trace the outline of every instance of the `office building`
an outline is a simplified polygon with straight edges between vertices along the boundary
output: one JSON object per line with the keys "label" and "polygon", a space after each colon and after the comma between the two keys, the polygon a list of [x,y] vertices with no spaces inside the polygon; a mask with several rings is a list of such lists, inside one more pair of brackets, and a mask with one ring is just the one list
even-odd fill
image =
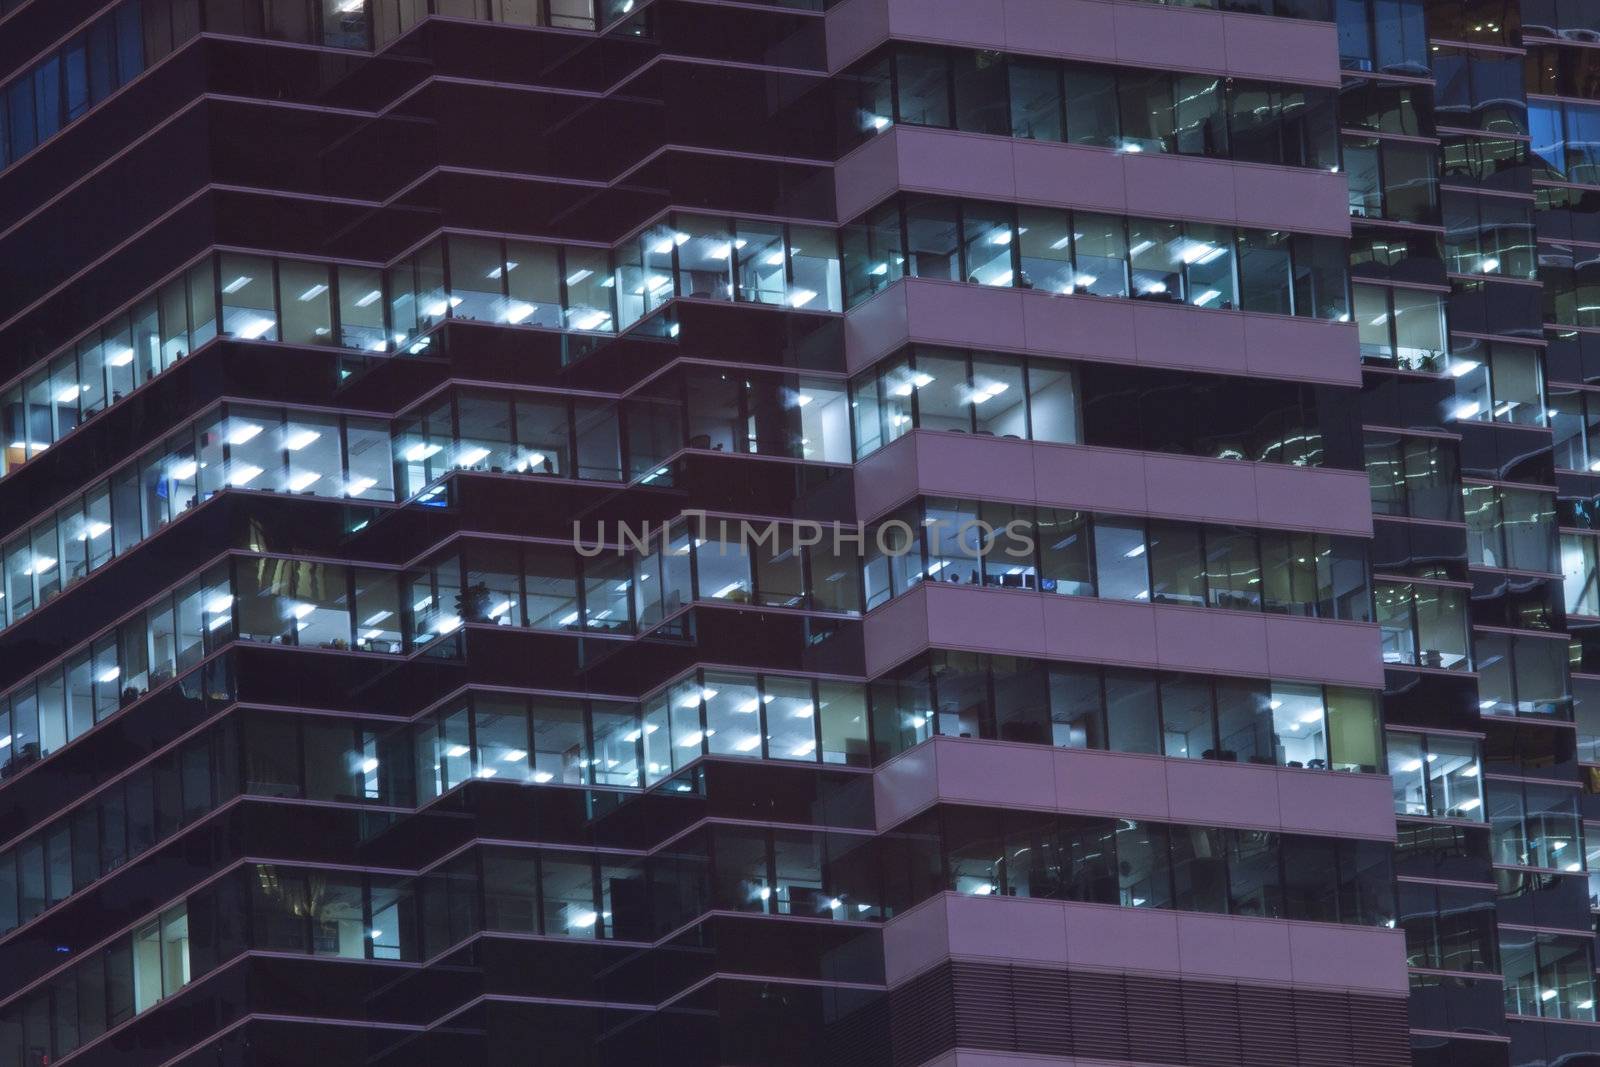
{"label": "office building", "polygon": [[1050,1065],[1542,1067],[1600,1062],[1594,974],[1600,763],[1600,8],[1569,0],[0,0],[0,1067],[273,1067],[298,1064],[763,1067],[1008,1067]]}

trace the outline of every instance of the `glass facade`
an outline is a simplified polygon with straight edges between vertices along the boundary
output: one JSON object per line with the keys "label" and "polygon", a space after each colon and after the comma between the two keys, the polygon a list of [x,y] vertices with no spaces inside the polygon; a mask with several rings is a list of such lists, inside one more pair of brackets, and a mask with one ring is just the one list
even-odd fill
{"label": "glass facade", "polygon": [[[0,1067],[318,1064],[925,1064],[960,1056],[1116,1063],[1576,1064],[1600,1054],[1594,1004],[1600,769],[1600,465],[1590,393],[1600,386],[1597,18],[1569,0],[1248,0],[948,7],[825,0],[0,0]],[[1274,986],[1253,954],[1273,938],[1295,958]],[[1030,941],[1024,962],[991,936],[1002,927]],[[1028,932],[1068,923],[1068,948]]]}
{"label": "glass facade", "polygon": [[1339,168],[1335,94],[1329,90],[1196,74],[1056,62],[1035,57],[897,45],[845,74],[840,110],[860,133],[870,135],[900,124],[1107,148],[1123,152],[1171,153],[1335,170]]}
{"label": "glass facade", "polygon": [[165,52],[148,46],[142,25],[140,0],[126,0],[101,14],[77,36],[33,64],[32,68],[0,84],[0,169],[16,163],[142,72],[147,63],[157,61]]}
{"label": "glass facade", "polygon": [[[851,380],[849,396],[857,461],[917,428],[1048,443],[1090,445],[1308,466],[1354,466],[1352,435],[1334,418],[1320,419],[1331,398],[1316,387],[1271,383],[1252,379],[1140,369],[1092,362],[1076,363],[918,345],[897,358],[886,359]],[[1197,403],[1181,417],[1169,417],[1163,401],[1178,395],[1215,400],[1215,405]],[[1251,397],[1248,409],[1228,406],[1222,398]]]}
{"label": "glass facade", "polygon": [[1348,538],[1164,521],[1008,504],[933,498],[904,507],[870,528],[862,573],[868,610],[925,582],[989,586],[1054,594],[1370,622],[1373,616],[1362,542]]}
{"label": "glass facade", "polygon": [[852,307],[903,277],[935,279],[976,285],[1182,304],[1208,309],[1241,310],[1349,322],[1351,313],[1346,242],[1337,238],[1154,220],[908,195],[882,204],[845,226],[841,234],[845,306]]}

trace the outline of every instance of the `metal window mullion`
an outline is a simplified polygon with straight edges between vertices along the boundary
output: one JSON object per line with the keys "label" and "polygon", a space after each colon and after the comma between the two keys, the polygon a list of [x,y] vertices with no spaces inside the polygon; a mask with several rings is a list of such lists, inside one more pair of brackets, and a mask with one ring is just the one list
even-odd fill
{"label": "metal window mullion", "polygon": [[[285,336],[282,306],[281,291],[280,262],[277,256],[270,257],[274,316],[274,332],[277,340],[282,341]],[[158,296],[157,302],[159,310],[160,301]]]}

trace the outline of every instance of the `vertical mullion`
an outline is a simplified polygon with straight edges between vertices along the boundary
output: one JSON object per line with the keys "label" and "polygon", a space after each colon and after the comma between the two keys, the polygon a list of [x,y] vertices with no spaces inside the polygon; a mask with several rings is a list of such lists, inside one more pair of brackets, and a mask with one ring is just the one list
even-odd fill
{"label": "vertical mullion", "polygon": [[330,338],[334,347],[342,348],[347,347],[344,343],[342,325],[342,281],[339,263],[330,263],[326,266],[329,303],[329,316]]}
{"label": "vertical mullion", "polygon": [[[476,778],[480,769],[479,764],[480,749],[478,744],[476,724],[477,719],[475,698],[469,694],[466,703],[467,713],[467,734],[469,778]],[[465,589],[463,580],[463,590]]]}
{"label": "vertical mullion", "polygon": [[1209,679],[1207,685],[1211,707],[1210,714],[1213,752],[1219,757],[1223,750],[1221,717],[1222,709],[1218,691],[1218,685],[1215,679]]}
{"label": "vertical mullion", "polygon": [[[1154,681],[1153,690],[1155,695],[1157,736],[1156,740],[1157,750],[1156,754],[1165,757],[1167,754],[1165,746],[1166,737],[1164,709],[1164,692],[1158,676]],[[1106,712],[1109,725],[1109,707]]]}
{"label": "vertical mullion", "polygon": [[1102,596],[1098,562],[1098,553],[1095,536],[1097,524],[1097,518],[1093,512],[1077,512],[1083,519],[1090,581],[1093,587],[1093,596],[1098,599]]}
{"label": "vertical mullion", "polygon": [[1080,273],[1077,263],[1077,257],[1075,221],[1075,213],[1070,210],[1064,210],[1060,213],[1065,219],[1067,229],[1068,241],[1067,245],[1069,270],[1071,274],[1071,287],[1068,291],[1074,293],[1078,291],[1078,278]]}
{"label": "vertical mullion", "polygon": [[766,857],[768,896],[766,914],[773,915],[779,914],[780,902],[776,860],[775,831],[769,828],[763,831]]}
{"label": "vertical mullion", "polygon": [[[526,587],[527,549],[526,545],[517,545],[516,557],[518,569],[516,587],[518,598],[517,612],[521,621],[519,625],[524,628],[531,627],[531,622],[528,610],[528,596]],[[592,748],[592,738],[590,747]]]}
{"label": "vertical mullion", "polygon": [[900,100],[898,66],[898,49],[892,42],[888,49],[888,53],[890,76],[890,116],[892,124],[898,124],[900,120],[900,111],[899,104]]}
{"label": "vertical mullion", "polygon": [[[679,252],[679,245],[676,238],[678,232],[675,212],[669,212],[666,217],[666,224],[670,234],[668,240],[672,246],[668,254],[670,258],[670,270],[672,278],[672,291],[675,296],[680,297],[687,295],[680,291],[681,283],[681,258]],[[563,276],[563,286],[565,285]]]}
{"label": "vertical mullion", "polygon": [[569,444],[569,450],[568,454],[571,458],[570,471],[568,476],[576,480],[581,480],[581,470],[578,446],[578,436],[576,423],[577,417],[576,401],[568,399],[566,403],[567,411],[567,433]]}
{"label": "vertical mullion", "polygon": [[920,407],[918,391],[915,381],[915,373],[917,369],[917,346],[913,345],[907,352],[907,368],[911,390],[908,398],[912,430],[920,427]]}
{"label": "vertical mullion", "polygon": [[[356,649],[359,638],[359,620],[357,616],[356,585],[353,567],[346,566],[342,568],[345,573],[346,598],[348,605],[349,635],[348,642],[351,649]],[[358,736],[357,748],[360,748]]]}
{"label": "vertical mullion", "polygon": [[[1023,406],[1025,438],[1030,442],[1034,440],[1030,367],[1032,362],[1028,357],[1018,357],[1021,369],[1021,383],[1023,395]],[[1036,549],[1036,559],[1043,560]],[[1067,367],[1067,374],[1071,376],[1071,368]],[[1035,517],[1037,521],[1038,512],[1036,508]]]}
{"label": "vertical mullion", "polygon": [[[1109,718],[1108,699],[1106,689],[1106,667],[1100,666],[1095,668],[1097,677],[1097,688],[1099,695],[1097,714],[1097,721],[1101,743],[1098,747],[1107,751],[1111,750],[1109,735]],[[1086,747],[1093,748],[1097,746],[1087,744],[1088,740],[1086,736]]]}
{"label": "vertical mullion", "polygon": [[912,277],[914,264],[910,247],[908,221],[904,193],[896,192],[894,206],[896,221],[898,226],[899,250],[902,260],[901,277]]}
{"label": "vertical mullion", "polygon": [[958,276],[956,280],[965,283],[970,277],[967,250],[967,235],[965,226],[967,219],[967,200],[955,200],[955,224],[956,260],[958,267]]}
{"label": "vertical mullion", "polygon": [[[173,284],[180,284],[185,302],[186,328],[184,339],[185,343],[185,351],[183,355],[192,354],[195,347],[194,341],[196,330],[196,317],[189,280],[191,268],[187,268],[179,273]],[[80,413],[80,422],[82,417]]]}
{"label": "vertical mullion", "polygon": [[[994,738],[999,740],[999,715],[996,697],[997,691],[991,657],[984,657],[985,670],[986,698],[988,703],[989,717],[994,728]],[[980,583],[987,584],[987,575],[983,573],[983,557],[980,557]],[[977,737],[983,737],[983,728],[984,724],[980,718]]]}
{"label": "vertical mullion", "polygon": [[821,706],[820,695],[820,683],[814,677],[811,682],[813,734],[817,763],[821,764],[826,762],[824,755]]}
{"label": "vertical mullion", "polygon": [[1011,239],[1007,245],[1008,257],[1011,264],[1011,288],[1022,288],[1022,278],[1020,236],[1020,205],[1010,205],[1008,209],[1010,213],[1010,225]]}
{"label": "vertical mullion", "polygon": [[[1168,907],[1176,909],[1177,901],[1176,866],[1174,860],[1174,838],[1177,831],[1172,825],[1168,824],[1163,827],[1162,835],[1165,841],[1166,861],[1165,865],[1168,891],[1167,895]],[[1280,873],[1280,886],[1284,883]]]}
{"label": "vertical mullion", "polygon": [[[975,380],[971,350],[967,350],[963,352],[966,379],[964,383],[969,391],[975,389]],[[968,433],[976,433],[978,417],[977,404],[968,403],[964,405],[967,409],[968,425]],[[1017,242],[1013,240],[1013,245]]]}
{"label": "vertical mullion", "polygon": [[[277,256],[270,257],[271,269],[272,294],[274,315],[274,326],[273,331],[277,340],[281,341],[284,336],[284,329],[281,294],[280,262]],[[157,300],[158,310],[158,323],[160,318],[159,313],[160,303],[159,296]]]}
{"label": "vertical mullion", "polygon": [[526,759],[526,769],[524,781],[531,782],[536,769],[535,736],[535,722],[533,714],[533,698],[529,696],[523,698],[523,705],[522,716],[524,720],[524,730]]}
{"label": "vertical mullion", "polygon": [[[705,696],[705,672],[702,668],[695,671],[696,697],[696,705],[698,709],[699,741],[699,754],[703,756],[708,754],[709,746],[707,734],[709,713]],[[669,726],[671,712],[669,706]]]}
{"label": "vertical mullion", "polygon": [[1122,230],[1123,250],[1121,261],[1122,270],[1124,275],[1122,287],[1130,299],[1134,295],[1132,275],[1133,271],[1132,262],[1132,248],[1130,219],[1124,215],[1118,219],[1118,224]]}
{"label": "vertical mullion", "polygon": [[[210,280],[213,291],[213,311],[215,318],[217,337],[222,338],[228,336],[224,321],[224,310],[221,275],[220,253],[214,252],[205,257],[210,266]],[[137,380],[138,359],[136,353],[133,368],[134,388],[140,384]],[[130,343],[134,339],[130,336]]]}

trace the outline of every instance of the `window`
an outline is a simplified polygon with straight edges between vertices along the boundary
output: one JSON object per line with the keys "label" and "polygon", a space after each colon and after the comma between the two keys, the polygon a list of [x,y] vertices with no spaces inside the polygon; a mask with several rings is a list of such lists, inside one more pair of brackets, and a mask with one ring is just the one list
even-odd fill
{"label": "window", "polygon": [[1065,99],[1071,103],[1067,110],[1067,140],[1071,143],[1110,147],[1117,146],[1120,124],[1116,73],[1111,69],[1068,64],[1064,71]]}
{"label": "window", "polygon": [[1287,315],[1292,312],[1291,256],[1289,235],[1281,232],[1240,231],[1238,241],[1239,248],[1240,304],[1243,310]]}
{"label": "window", "polygon": [[1159,71],[1137,71],[1072,62],[1054,63],[1029,57],[906,45],[893,48],[861,65],[852,75],[854,132],[870,135],[890,127],[889,87],[896,86],[894,121],[995,135],[1112,147],[1126,151],[1177,152],[1278,164],[1335,166],[1338,162],[1330,93],[1244,81],[1224,83],[1214,78]]}
{"label": "window", "polygon": [[484,848],[482,854],[484,909],[484,925],[489,930],[534,934],[539,933],[538,874],[538,856],[536,852],[501,848]]}
{"label": "window", "polygon": [[1555,574],[1557,542],[1554,497],[1537,491],[1485,485],[1464,485],[1462,490],[1468,527],[1468,556],[1474,563],[1487,567]]}
{"label": "window", "polygon": [[738,300],[775,305],[784,303],[786,295],[785,244],[782,225],[778,224],[739,221],[737,225],[737,236],[732,242],[732,258]]}
{"label": "window", "polygon": [[176,992],[190,981],[187,914],[181,905],[163,914],[160,919],[136,931],[133,937],[133,956],[134,1012],[139,1013],[147,1010],[159,1000]]}
{"label": "window", "polygon": [[1365,448],[1367,469],[1372,488],[1374,513],[1461,522],[1461,495],[1458,491],[1459,467],[1455,445],[1444,439],[1383,434],[1368,431]]}
{"label": "window", "polygon": [[1232,914],[1269,918],[1282,917],[1283,907],[1279,860],[1280,834],[1261,831],[1229,830],[1224,832],[1229,873],[1229,909]]}
{"label": "window", "polygon": [[504,277],[507,297],[500,320],[510,324],[559,329],[562,325],[562,283],[560,249],[556,246],[509,240],[505,244],[505,263],[490,265],[486,277]]}
{"label": "window", "polygon": [[1458,420],[1489,421],[1541,426],[1546,425],[1547,417],[1543,399],[1542,361],[1537,350],[1522,346],[1497,342],[1476,342],[1452,356],[1451,372],[1456,378],[1456,406],[1452,416]]}
{"label": "window", "polygon": [[1177,677],[1163,680],[1160,687],[1160,697],[1163,737],[1162,753],[1168,757],[1185,758],[1213,757],[1217,755],[1215,739],[1215,710],[1210,682]]}
{"label": "window", "polygon": [[1168,302],[1184,302],[1185,295],[1180,248],[1183,244],[1182,224],[1130,219],[1128,235],[1130,260],[1132,267],[1132,290],[1135,298]]}
{"label": "window", "polygon": [[734,297],[732,270],[734,263],[733,237],[730,220],[678,214],[674,219],[683,239],[675,241],[678,266],[677,289],[681,296],[732,301]]}
{"label": "window", "polygon": [[704,739],[708,751],[713,754],[761,757],[763,742],[761,725],[762,699],[753,677],[706,671],[701,693],[704,709]]}
{"label": "window", "polygon": [[1531,202],[1450,190],[1444,194],[1445,250],[1447,268],[1454,273],[1494,275],[1518,278],[1532,278],[1536,272],[1534,228]]}
{"label": "window", "polygon": [[475,776],[479,778],[502,778],[518,781],[530,779],[528,719],[525,701],[516,698],[498,699],[487,697],[476,697],[473,702],[473,736],[475,740]]}
{"label": "window", "polygon": [[951,65],[955,107],[955,127],[962,130],[1005,136],[1011,132],[1006,58],[998,53],[958,51],[951,54]]}
{"label": "window", "polygon": [[[905,238],[911,276],[990,285],[1189,303],[1201,307],[1246,309],[1347,321],[1350,311],[1346,279],[1347,253],[1344,243],[1335,239],[1229,230],[1221,227],[1025,209],[1019,217],[1011,206],[954,202],[920,195],[904,200]],[[873,253],[847,235],[844,245],[845,271],[851,276],[879,270],[860,261]],[[871,286],[851,286],[856,301],[876,290]],[[1238,280],[1235,276],[1234,244],[1239,245]],[[892,211],[881,216],[885,225],[893,222]],[[868,221],[847,228],[872,228]]]}
{"label": "window", "polygon": [[1504,976],[1506,1011],[1507,1015],[1590,1021],[1595,1019],[1592,943],[1590,938],[1509,928],[1502,925],[1499,932],[1501,971]]}
{"label": "window", "polygon": [[1600,403],[1589,401],[1586,391],[1563,387],[1552,387],[1547,397],[1549,420],[1553,431],[1555,465],[1558,470],[1588,471],[1600,464]]}
{"label": "window", "polygon": [[[1060,816],[948,806],[919,820],[913,833],[937,829],[944,849],[945,889],[973,896],[1029,896],[1123,905],[1380,925],[1394,922],[1394,880],[1387,845],[1242,830],[1221,830],[1082,816]],[[758,870],[757,839],[749,838],[749,859],[740,859],[743,869]],[[912,890],[912,902],[940,886],[924,885]]]}
{"label": "window", "polygon": [[791,226],[789,230],[789,268],[790,280],[787,302],[791,308],[838,311],[844,308],[840,259],[837,236],[831,228]]}
{"label": "window", "polygon": [[1022,58],[1010,58],[1006,65],[1010,114],[1010,135],[1019,138],[1050,141],[1065,141],[1066,133],[1062,77],[1059,66],[1046,61]]}
{"label": "window", "polygon": [[1148,561],[1144,558],[1148,547],[1143,524],[1123,521],[1096,521],[1093,528],[1097,595],[1107,599],[1150,600],[1150,591]]}
{"label": "window", "polygon": [[[618,266],[614,277],[607,268],[607,250],[566,247],[563,270],[568,295],[567,328],[586,330],[612,330],[611,293],[619,293],[618,314],[626,328],[674,296],[785,305],[810,310],[842,310],[846,280],[840,274],[839,242],[859,243],[863,254],[872,255],[870,232],[840,234],[831,228],[772,224],[710,216],[674,215],[667,225],[653,226],[623,243],[616,253]],[[893,278],[878,279],[890,269],[886,263],[881,271],[869,270],[864,278],[849,278],[850,291],[866,295]]]}
{"label": "window", "polygon": [[[1019,439],[1077,442],[1079,434],[1075,371],[1071,366],[1045,360],[1024,361],[1011,357],[919,347],[914,353],[857,377],[851,384],[858,459],[900,436],[913,427]],[[832,423],[822,422],[817,432],[832,440]],[[809,449],[818,436],[808,429],[803,431]],[[802,382],[803,395],[814,395],[811,387]]]}
{"label": "window", "polygon": [[222,333],[244,340],[279,340],[279,331],[273,261],[264,257],[229,254],[221,257],[219,266],[222,300]]}
{"label": "window", "polygon": [[854,306],[904,276],[908,269],[900,219],[898,202],[890,202],[873,209],[860,219],[843,227],[840,237],[846,306]]}
{"label": "window", "polygon": [[1121,130],[1118,147],[1125,151],[1167,152],[1173,149],[1172,141],[1174,122],[1173,79],[1166,72],[1123,69],[1117,75]]}
{"label": "window", "polygon": [[1344,143],[1344,162],[1349,179],[1350,213],[1357,218],[1381,218],[1410,223],[1438,225],[1439,221],[1438,161],[1434,146],[1377,138],[1347,138]]}
{"label": "window", "polygon": [[1480,745],[1476,738],[1461,736],[1429,735],[1391,730],[1387,732],[1389,771],[1394,783],[1396,814],[1481,820],[1483,816]]}
{"label": "window", "polygon": [[321,43],[326,46],[359,49],[370,48],[368,34],[365,4],[353,4],[346,0],[320,0],[321,32]]}
{"label": "window", "polygon": [[[1224,749],[1240,753],[1251,762],[1275,764],[1291,767],[1323,768],[1328,766],[1330,724],[1322,687],[1275,681],[1265,693],[1245,683],[1228,683],[1219,686],[1219,700],[1223,705],[1222,712]],[[1241,743],[1246,736],[1255,742],[1253,751]]]}
{"label": "window", "polygon": [[1447,670],[1469,670],[1467,636],[1467,590],[1458,587],[1418,582],[1397,582],[1380,580],[1373,583],[1374,598],[1381,635],[1384,661]]}
{"label": "window", "polygon": [[1095,296],[1125,297],[1129,294],[1127,268],[1128,246],[1125,220],[1111,216],[1074,213],[1071,220],[1074,230],[1073,248],[1076,290]]}
{"label": "window", "polygon": [[1340,19],[1339,46],[1341,65],[1347,69],[1427,76],[1431,73],[1428,58],[1423,4],[1415,0],[1389,0],[1345,0]]}
{"label": "window", "polygon": [[1447,357],[1444,298],[1439,294],[1417,290],[1357,284],[1352,286],[1355,319],[1363,358],[1370,361],[1391,364],[1407,370],[1443,371]]}
{"label": "window", "polygon": [[278,339],[294,344],[309,345],[328,345],[334,343],[332,312],[332,282],[329,265],[282,261],[278,265],[279,306],[282,310],[282,328]]}
{"label": "window", "polygon": [[740,542],[736,530],[730,538],[702,538],[697,540],[694,554],[698,579],[697,597],[704,599],[722,599],[740,603],[748,603],[751,596],[750,560],[746,547]]}
{"label": "window", "polygon": [[1158,603],[1172,603],[1202,606],[1206,603],[1206,567],[1199,528],[1191,524],[1154,521],[1149,524],[1148,557],[1151,579],[1150,601]]}
{"label": "window", "polygon": [[1600,617],[1600,587],[1597,583],[1596,548],[1594,538],[1564,533],[1560,535],[1560,548],[1565,598],[1565,610],[1570,614]]}
{"label": "window", "polygon": [[1456,886],[1400,882],[1400,925],[1405,933],[1409,966],[1459,972],[1492,974],[1498,971],[1496,930],[1493,895],[1485,891]]}
{"label": "window", "polygon": [[1492,779],[1485,784],[1485,799],[1491,831],[1491,845],[1495,862],[1512,866],[1577,872],[1583,870],[1583,837],[1578,811],[1578,790],[1552,784]]}

